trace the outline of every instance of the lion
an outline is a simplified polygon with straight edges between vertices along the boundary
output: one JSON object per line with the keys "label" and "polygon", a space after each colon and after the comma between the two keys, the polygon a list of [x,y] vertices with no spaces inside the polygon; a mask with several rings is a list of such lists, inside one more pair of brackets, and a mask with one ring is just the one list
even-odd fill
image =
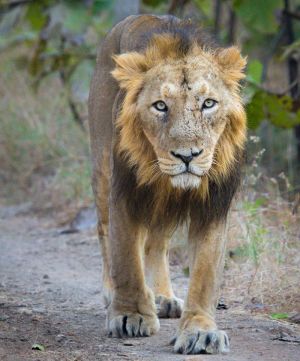
{"label": "lion", "polygon": [[[91,85],[89,100],[89,122],[93,167],[92,183],[98,212],[98,231],[102,248],[104,297],[107,310],[107,330],[110,337],[126,337],[149,336],[159,331],[159,318],[180,318],[177,332],[173,340],[175,352],[186,354],[229,352],[229,340],[227,334],[216,326],[215,314],[221,277],[224,265],[227,215],[234,195],[238,187],[246,137],[246,117],[240,94],[240,81],[244,76],[245,60],[236,47],[220,48],[208,39],[202,30],[189,21],[184,21],[172,16],[141,15],[128,17],[113,28],[102,43]],[[170,279],[168,259],[169,241],[175,229],[182,224],[188,224],[188,244],[190,279],[188,292],[184,302],[175,296]]]}

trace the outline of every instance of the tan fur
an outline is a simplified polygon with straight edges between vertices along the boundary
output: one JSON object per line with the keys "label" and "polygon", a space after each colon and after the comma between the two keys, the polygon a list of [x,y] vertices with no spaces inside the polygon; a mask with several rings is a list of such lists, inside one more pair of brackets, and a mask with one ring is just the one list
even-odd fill
{"label": "tan fur", "polygon": [[[130,164],[138,166],[138,179],[140,185],[157,181],[158,187],[167,190],[166,194],[173,191],[168,177],[163,177],[159,172],[155,163],[150,167],[151,162],[155,162],[156,156],[152,146],[145,136],[144,131],[139,123],[136,102],[137,96],[145,81],[145,73],[156,66],[156,71],[152,75],[154,79],[159,73],[162,65],[173,62],[175,66],[180,66],[181,55],[177,40],[168,36],[156,36],[144,54],[134,52],[113,57],[117,66],[111,74],[120,82],[120,87],[126,89],[126,96],[121,113],[117,121],[117,125],[120,129],[120,141],[117,148],[128,160]],[[246,116],[239,97],[239,82],[244,76],[243,70],[245,66],[245,61],[240,55],[239,51],[234,47],[217,51],[204,50],[195,45],[192,49],[190,54],[182,59],[182,66],[186,62],[201,58],[207,60],[211,65],[216,67],[219,76],[232,90],[231,96],[236,102],[235,107],[226,115],[228,121],[215,150],[214,163],[208,174],[202,177],[202,184],[197,192],[200,197],[206,197],[208,189],[208,178],[211,177],[218,181],[218,177],[225,176],[234,161],[236,148],[243,148],[246,135]]]}
{"label": "tan fur", "polygon": [[[129,17],[116,26],[106,40],[99,55],[96,71],[91,88],[89,107],[92,152],[94,163],[94,174],[93,185],[99,216],[99,235],[102,241],[104,263],[103,278],[108,310],[107,327],[113,337],[148,335],[158,331],[159,325],[156,313],[161,317],[178,317],[182,314],[174,348],[179,353],[216,353],[228,350],[228,337],[223,331],[218,331],[214,317],[225,252],[225,217],[210,215],[211,219],[199,221],[198,207],[200,203],[209,213],[211,183],[221,187],[239,161],[246,137],[246,118],[239,94],[239,82],[244,76],[245,61],[236,47],[225,49],[210,47],[195,41],[187,50],[183,49],[180,38],[175,35],[164,33],[154,35],[143,51],[139,47],[141,31],[150,32],[167,23],[169,19],[150,16]],[[190,219],[189,236],[189,247],[191,280],[185,304],[175,296],[170,282],[168,260],[168,244],[173,230],[179,220],[181,210]],[[184,155],[198,153],[189,164],[188,173],[181,170],[187,165],[177,156],[178,152]],[[164,101],[168,106],[167,114],[160,113],[151,105],[157,101]],[[205,99],[217,99],[217,104],[211,109],[201,109]],[[122,185],[128,177],[135,177],[136,187],[131,183]],[[143,211],[143,198],[151,214]],[[138,208],[144,212],[146,219],[141,219]],[[110,73],[118,81],[119,89],[112,80]],[[181,27],[180,21],[171,19]],[[109,121],[112,110],[113,122]]]}

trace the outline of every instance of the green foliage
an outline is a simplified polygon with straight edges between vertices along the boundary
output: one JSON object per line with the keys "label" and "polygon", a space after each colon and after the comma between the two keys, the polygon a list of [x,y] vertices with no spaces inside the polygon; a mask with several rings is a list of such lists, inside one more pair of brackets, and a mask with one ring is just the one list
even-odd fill
{"label": "green foliage", "polygon": [[246,224],[247,230],[249,237],[249,242],[236,250],[237,254],[243,255],[251,258],[255,264],[258,264],[260,255],[263,250],[265,244],[267,231],[264,226],[263,226],[259,217],[259,211],[266,200],[259,198],[252,202],[244,202],[243,206],[244,210],[247,215],[248,221]]}
{"label": "green foliage", "polygon": [[256,84],[260,84],[262,76],[263,68],[262,63],[257,60],[253,60],[249,62],[247,72],[247,80],[251,83]]}
{"label": "green foliage", "polygon": [[[16,61],[24,67],[24,63],[35,80],[34,85],[39,85],[40,81],[50,74],[59,73],[71,97],[81,102],[87,101],[89,83],[96,55],[98,40],[112,24],[111,19],[113,1],[107,0],[95,0],[87,2],[79,0],[64,0],[60,1],[46,0],[30,2],[26,5],[8,12],[3,16],[0,25],[0,31],[3,35],[0,39],[0,50],[4,50],[21,44],[32,49]],[[300,113],[293,112],[291,99],[287,95],[279,96],[269,93],[261,84],[263,68],[262,64],[258,59],[250,60],[247,70],[245,93],[247,108],[249,129],[257,129],[263,121],[267,120],[277,127],[290,128],[300,123]],[[268,0],[264,1],[256,0],[234,0],[232,4],[234,11],[254,42],[260,37],[268,41],[268,34],[274,34],[278,29],[278,20],[274,14],[282,7],[281,0]],[[205,17],[207,24],[211,24],[214,16],[214,10],[210,1],[204,0],[193,0],[194,4]],[[143,0],[143,4],[152,8],[165,8],[170,2],[166,0]],[[299,48],[299,40],[283,50],[283,59]]]}
{"label": "green foliage", "polygon": [[289,95],[276,95],[269,92],[261,86],[261,82],[263,67],[260,61],[254,60],[249,62],[247,70],[247,78],[246,76],[247,85],[245,92],[245,96],[247,99],[247,105],[246,105],[248,120],[248,127],[253,130],[258,128],[264,120],[271,122],[274,126],[287,129],[292,128],[299,124],[300,124],[300,111],[294,113],[292,99]]}
{"label": "green foliage", "polygon": [[45,346],[41,345],[43,344],[38,344],[36,343],[32,345],[32,350],[43,351],[45,351]]}
{"label": "green foliage", "polygon": [[151,7],[155,7],[159,6],[164,3],[166,3],[169,1],[165,0],[143,0],[142,2],[146,5]]}
{"label": "green foliage", "polygon": [[35,2],[29,3],[27,9],[26,16],[30,25],[31,25],[32,30],[37,31],[39,31],[46,23],[47,18],[45,13],[44,10],[44,6],[43,1],[39,1],[41,2]]}
{"label": "green foliage", "polygon": [[270,315],[272,319],[280,320],[281,319],[288,319],[289,317],[290,316],[286,313],[273,313]]}
{"label": "green foliage", "polygon": [[189,277],[190,276],[190,272],[189,267],[184,267],[182,270],[183,273],[185,277]]}
{"label": "green foliage", "polygon": [[253,96],[251,100],[252,101],[248,103],[246,108],[247,112],[248,122],[248,126],[250,129],[254,129],[258,128],[261,123],[265,118],[264,105],[264,94],[265,93],[257,91]]}
{"label": "green foliage", "polygon": [[300,111],[296,112],[296,113],[292,111],[292,98],[286,95],[284,96],[278,96],[274,95],[262,90],[258,89],[254,94],[250,102],[247,104],[248,126],[250,129],[254,129],[258,128],[262,121],[267,120],[277,127],[284,128],[293,128],[295,125],[300,124]]}
{"label": "green foliage", "polygon": [[[196,5],[205,16],[212,19],[211,13],[213,6],[213,5],[211,0],[194,0],[194,1]],[[205,19],[208,20],[210,19]]]}
{"label": "green foliage", "polygon": [[52,75],[46,81],[41,83],[38,91],[34,92],[30,84],[30,78],[27,72],[23,70],[17,70],[9,57],[0,57],[0,64],[2,71],[0,75],[0,93],[4,95],[0,99],[0,120],[1,124],[0,143],[0,161],[1,165],[0,177],[5,185],[0,191],[0,196],[5,196],[9,202],[15,202],[24,201],[24,197],[31,196],[31,201],[39,207],[47,208],[58,207],[71,201],[78,203],[92,199],[90,180],[91,173],[89,157],[89,148],[87,134],[83,133],[74,121],[68,106],[68,99],[65,89],[61,87],[56,76]]}
{"label": "green foliage", "polygon": [[[96,57],[96,51],[99,40],[111,25],[111,19],[112,1],[106,0],[97,0],[86,2],[79,0],[66,0],[61,1],[43,0],[34,1],[6,13],[2,17],[0,24],[0,52],[20,45],[27,47],[29,51],[22,53],[21,59],[15,58],[19,64],[26,65],[28,70],[35,80],[34,84],[39,85],[40,81],[50,74],[58,72],[72,97],[72,89],[76,88],[74,81],[78,67],[80,72],[81,79],[79,83],[89,84],[91,73],[91,66],[85,66],[87,60],[94,62]],[[80,98],[86,102],[88,92],[85,86],[85,97]]]}
{"label": "green foliage", "polygon": [[250,0],[233,0],[233,6],[237,14],[243,23],[250,29],[260,33],[267,34],[271,34],[277,31],[279,25],[276,19],[275,15],[276,11],[282,7],[282,0]]}

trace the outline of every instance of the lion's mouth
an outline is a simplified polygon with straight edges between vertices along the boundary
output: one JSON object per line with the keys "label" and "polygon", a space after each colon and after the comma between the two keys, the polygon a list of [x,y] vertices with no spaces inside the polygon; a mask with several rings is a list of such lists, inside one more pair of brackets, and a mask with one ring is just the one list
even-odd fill
{"label": "lion's mouth", "polygon": [[198,175],[188,170],[185,171],[171,176],[170,179],[173,186],[177,188],[186,189],[198,188],[200,186],[201,182],[201,176]]}
{"label": "lion's mouth", "polygon": [[206,174],[206,171],[203,169],[198,169],[198,167],[195,171],[194,167],[186,166],[186,169],[182,172],[176,175],[184,174],[191,175],[199,177],[201,177]]}
{"label": "lion's mouth", "polygon": [[196,177],[199,179],[205,175],[209,171],[211,164],[211,162],[207,162],[200,164],[202,165],[193,163],[187,164],[182,163],[176,164],[168,164],[165,162],[159,162],[159,166],[161,171],[165,174],[169,175],[171,179],[175,177],[181,176],[188,177]]}
{"label": "lion's mouth", "polygon": [[193,172],[189,169],[187,168],[186,170],[179,174],[191,174],[197,176],[202,176],[200,175],[199,175]]}

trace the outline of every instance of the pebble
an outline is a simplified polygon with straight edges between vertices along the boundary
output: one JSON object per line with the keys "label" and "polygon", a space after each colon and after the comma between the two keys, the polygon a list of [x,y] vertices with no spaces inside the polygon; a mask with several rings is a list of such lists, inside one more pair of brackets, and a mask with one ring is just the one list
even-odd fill
{"label": "pebble", "polygon": [[61,342],[65,340],[66,340],[66,336],[62,334],[58,334],[55,338],[55,339],[57,342]]}

